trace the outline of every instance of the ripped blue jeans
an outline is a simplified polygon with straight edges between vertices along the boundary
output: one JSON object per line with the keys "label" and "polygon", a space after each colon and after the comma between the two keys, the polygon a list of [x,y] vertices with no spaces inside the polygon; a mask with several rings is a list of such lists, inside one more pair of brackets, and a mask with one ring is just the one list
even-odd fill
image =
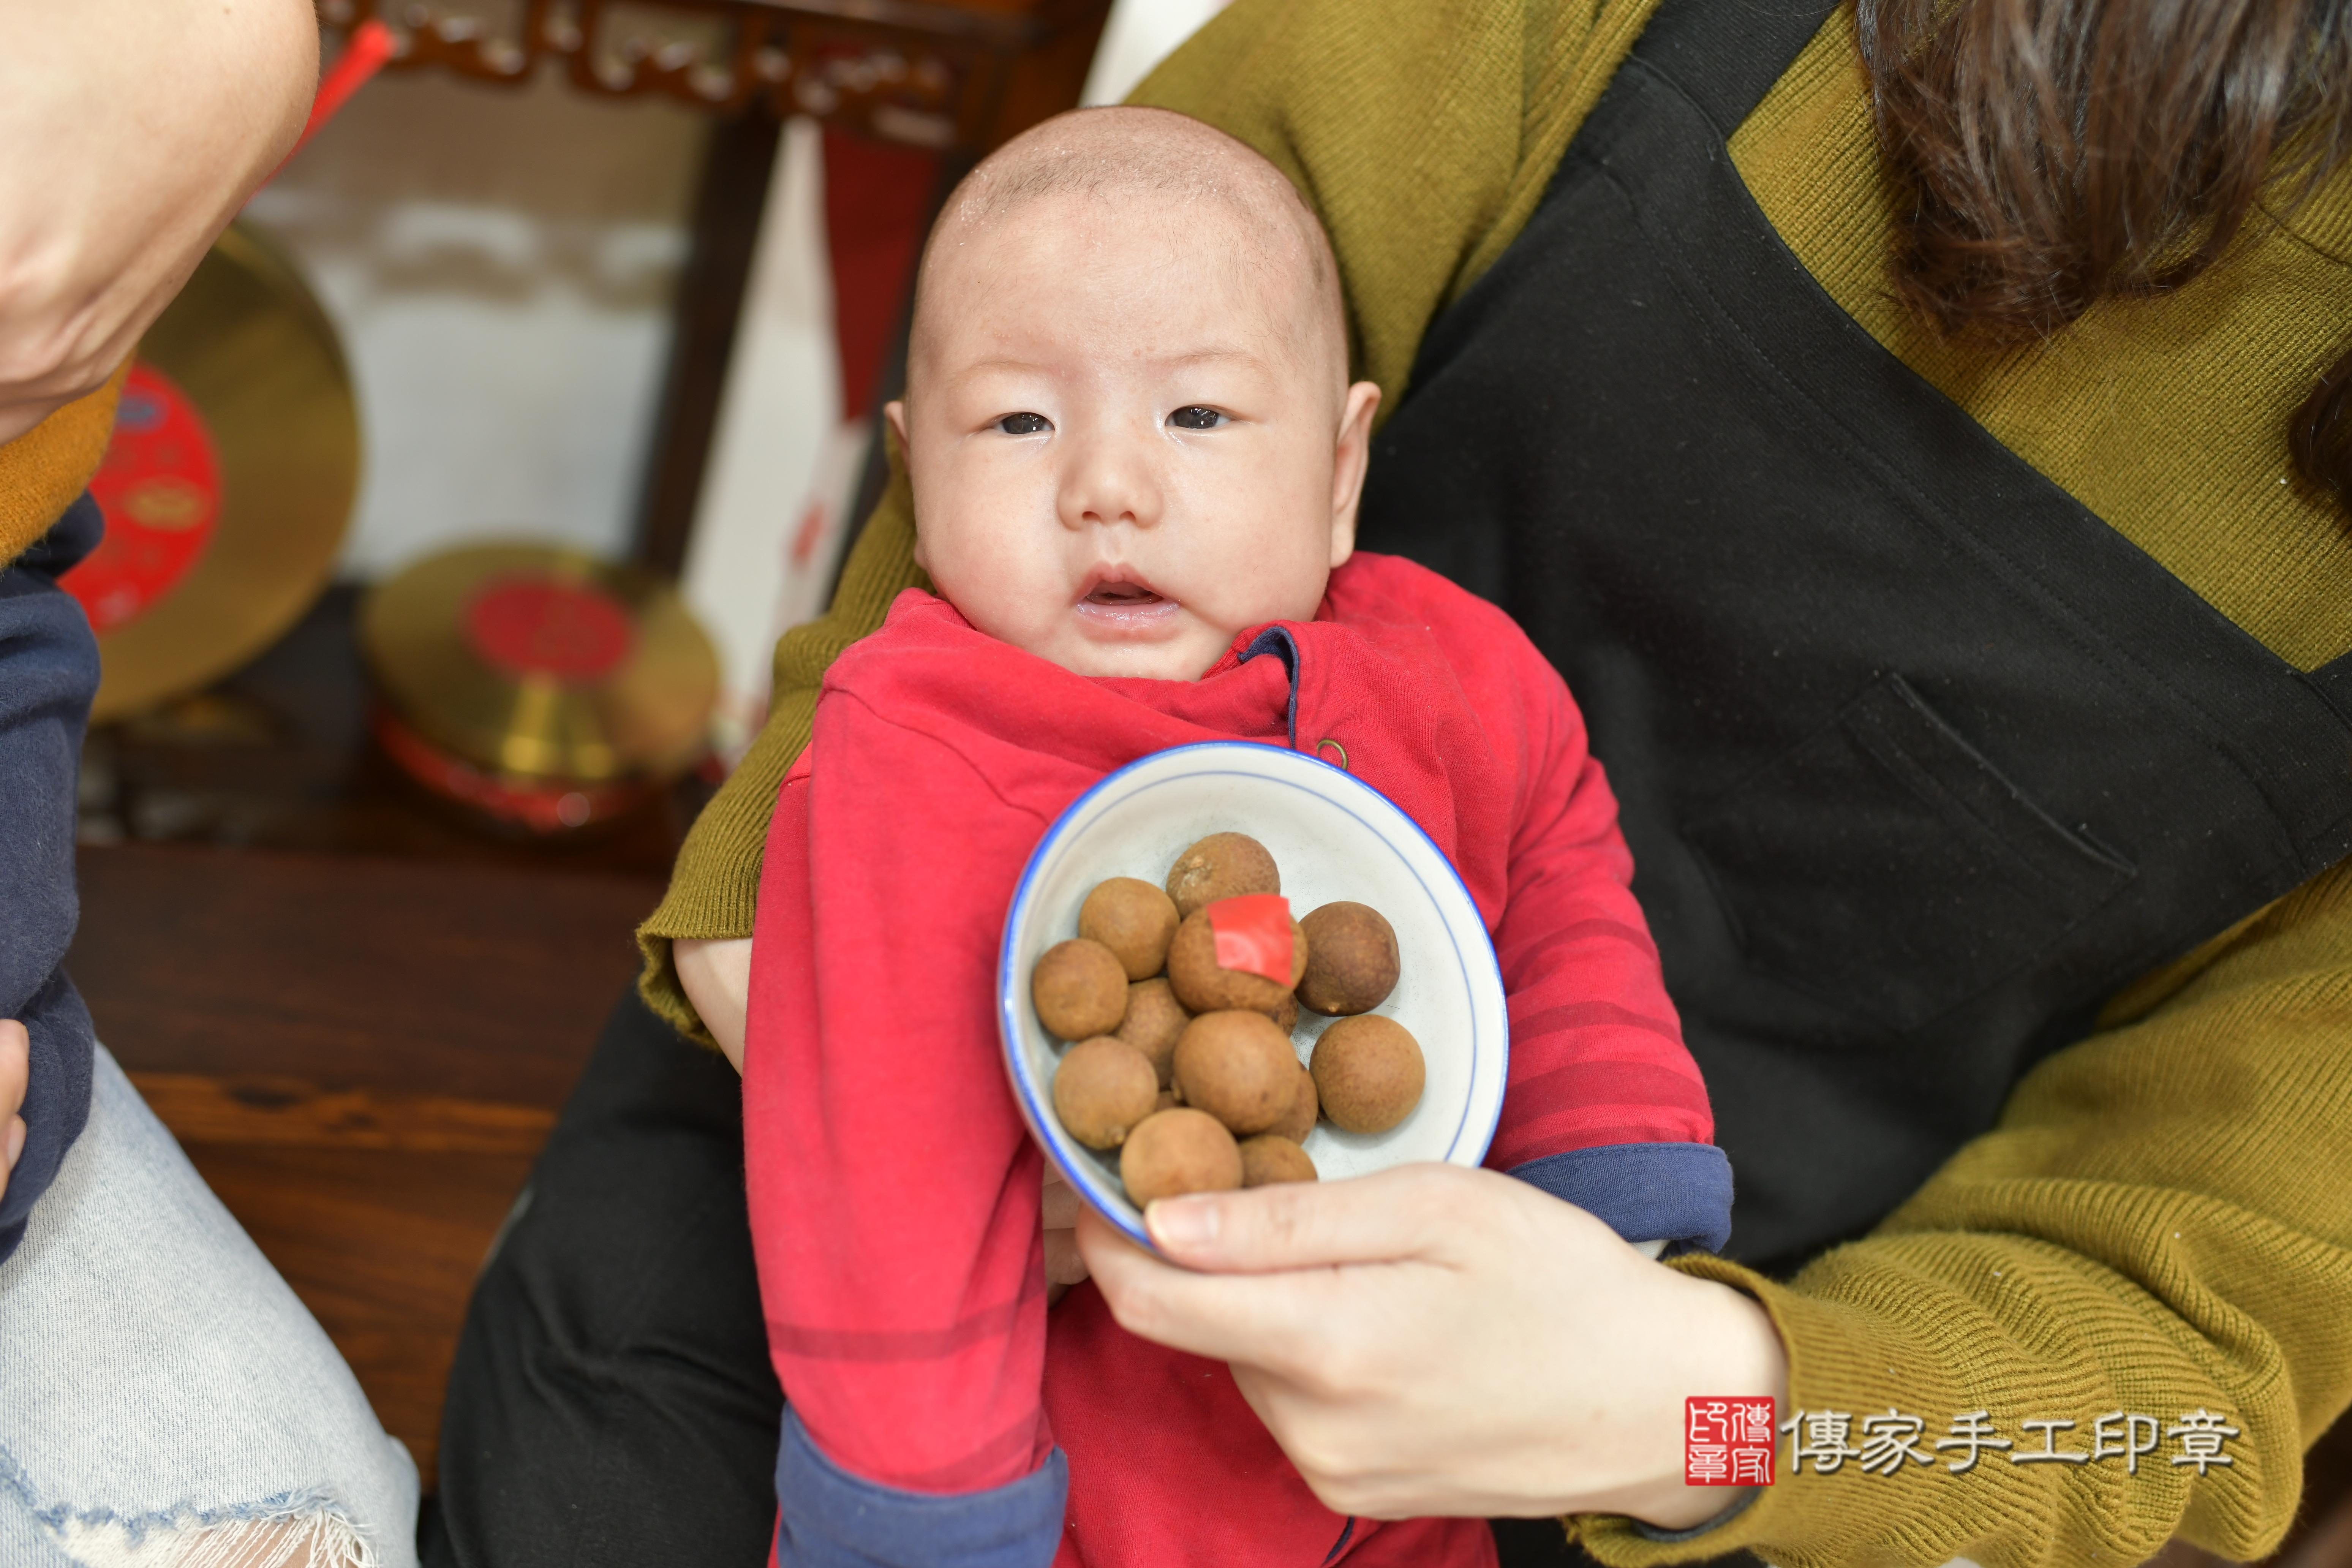
{"label": "ripped blue jeans", "polygon": [[383,1430],[351,1373],[320,1328],[205,1184],[102,1047],[97,1051],[89,1123],[34,1212],[22,1246],[0,1269],[0,1568],[414,1568],[418,1478],[407,1450]]}

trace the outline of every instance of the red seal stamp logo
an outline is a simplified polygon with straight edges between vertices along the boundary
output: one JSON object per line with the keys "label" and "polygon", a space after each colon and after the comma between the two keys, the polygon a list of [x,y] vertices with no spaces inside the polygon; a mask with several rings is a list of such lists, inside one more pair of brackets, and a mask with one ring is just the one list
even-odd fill
{"label": "red seal stamp logo", "polygon": [[1776,1445],[1776,1402],[1769,1397],[1694,1397],[1685,1400],[1685,1484],[1692,1486],[1768,1486],[1773,1484]]}

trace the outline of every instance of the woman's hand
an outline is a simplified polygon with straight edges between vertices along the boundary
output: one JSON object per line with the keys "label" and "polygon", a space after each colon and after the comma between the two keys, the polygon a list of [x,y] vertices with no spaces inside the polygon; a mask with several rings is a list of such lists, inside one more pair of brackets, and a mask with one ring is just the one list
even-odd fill
{"label": "woman's hand", "polygon": [[20,1113],[28,1085],[29,1037],[24,1024],[16,1020],[0,1018],[0,1197],[5,1197],[9,1177],[21,1154],[26,1137],[26,1127]]}
{"label": "woman's hand", "polygon": [[1078,1218],[1078,1247],[1120,1324],[1147,1339],[1231,1363],[1239,1387],[1319,1498],[1334,1510],[1377,1518],[1624,1513],[1670,1530],[1704,1522],[1742,1495],[1725,1489],[1682,1486],[1685,1397],[1769,1394],[1786,1405],[1786,1356],[1766,1313],[1745,1294],[1650,1263],[1590,1215],[1520,1182],[1488,1172],[1423,1163],[1355,1180],[1161,1200],[1148,1214],[1153,1239],[1181,1268],[1137,1248],[1091,1214]]}
{"label": "woman's hand", "polygon": [[317,21],[308,0],[0,0],[0,444],[15,438],[62,405],[95,390],[127,355],[253,189],[273,171],[303,125],[317,79]]}

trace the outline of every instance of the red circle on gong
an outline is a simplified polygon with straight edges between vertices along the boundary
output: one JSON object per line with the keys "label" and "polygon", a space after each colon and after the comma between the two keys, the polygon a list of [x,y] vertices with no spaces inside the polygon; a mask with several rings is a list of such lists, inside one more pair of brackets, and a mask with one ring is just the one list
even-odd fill
{"label": "red circle on gong", "polygon": [[105,519],[105,535],[97,549],[58,581],[82,605],[95,631],[104,634],[137,617],[172,592],[185,577],[211,542],[220,515],[221,484],[217,452],[207,426],[186,395],[151,363],[133,364],[121,395],[110,445],[89,489]]}
{"label": "red circle on gong", "polygon": [[571,685],[599,680],[628,658],[635,640],[633,621],[625,605],[595,588],[543,576],[518,574],[495,579],[482,586],[467,602],[463,617],[466,637],[475,654],[491,668],[511,678],[551,677]]}

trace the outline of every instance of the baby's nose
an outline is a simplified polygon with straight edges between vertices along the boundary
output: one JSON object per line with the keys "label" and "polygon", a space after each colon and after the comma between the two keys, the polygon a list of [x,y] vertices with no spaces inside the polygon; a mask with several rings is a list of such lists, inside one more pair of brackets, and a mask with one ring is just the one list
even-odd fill
{"label": "baby's nose", "polygon": [[1078,527],[1127,525],[1145,528],[1157,524],[1161,513],[1161,491],[1155,460],[1146,443],[1108,437],[1088,443],[1074,458],[1065,476],[1061,510],[1066,523]]}

